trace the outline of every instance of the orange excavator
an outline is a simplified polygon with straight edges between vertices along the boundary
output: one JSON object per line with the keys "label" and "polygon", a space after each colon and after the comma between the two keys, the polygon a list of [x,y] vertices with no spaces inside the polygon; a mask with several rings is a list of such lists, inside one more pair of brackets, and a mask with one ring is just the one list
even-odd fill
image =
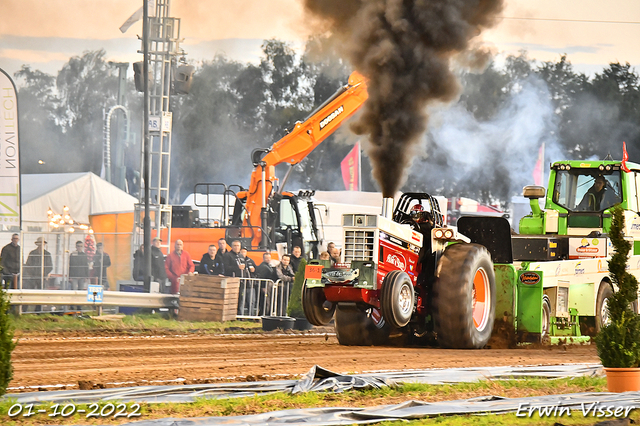
{"label": "orange excavator", "polygon": [[[310,251],[316,256],[319,239],[314,206],[310,198],[312,191],[301,191],[296,194],[282,190],[294,166],[299,163],[363,105],[368,97],[365,77],[354,71],[345,85],[301,122],[297,122],[291,131],[267,149],[256,149],[252,154],[253,170],[248,190],[237,185],[228,186],[220,183],[198,184],[194,195],[205,194],[207,200],[204,204],[193,201],[197,206],[209,209],[216,206],[223,215],[224,219],[215,221],[185,220],[176,220],[176,209],[174,205],[172,229],[163,229],[163,241],[173,240],[182,239],[186,250],[196,257],[207,251],[209,245],[216,243],[222,237],[229,242],[238,239],[249,249],[249,256],[261,263],[261,251],[276,250],[281,244],[287,253],[295,246],[300,246],[305,253]],[[276,165],[287,163],[291,166],[281,184],[275,174]],[[212,204],[208,201],[214,188],[221,189],[223,202],[219,204]],[[227,221],[228,201],[235,197],[235,203]]]}

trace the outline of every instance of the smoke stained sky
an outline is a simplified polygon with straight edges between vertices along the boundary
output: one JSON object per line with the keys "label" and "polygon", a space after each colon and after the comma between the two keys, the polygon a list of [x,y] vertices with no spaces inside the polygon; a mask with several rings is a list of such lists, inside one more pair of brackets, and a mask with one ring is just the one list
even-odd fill
{"label": "smoke stained sky", "polygon": [[[135,0],[0,0],[0,67],[11,74],[25,63],[54,75],[70,57],[80,55],[86,50],[106,49],[109,60],[133,62],[140,59],[137,50],[141,47],[136,35],[141,33],[141,23],[136,24],[124,35],[117,29],[143,2]],[[193,60],[210,59],[217,52],[224,52],[236,59],[258,61],[261,40],[274,37],[301,44],[316,27],[303,16],[302,0],[172,0],[172,14],[182,19],[182,34],[185,49]],[[577,70],[590,73],[599,71],[611,61],[629,62],[633,65],[640,65],[640,48],[636,42],[640,35],[640,25],[541,21],[504,20],[495,29],[484,32],[483,39],[501,52],[514,53],[521,49],[528,49],[530,57],[540,60],[557,60],[560,54],[567,53]],[[606,2],[595,0],[507,0],[504,16],[615,21],[638,21],[640,16],[640,2],[629,0]]]}

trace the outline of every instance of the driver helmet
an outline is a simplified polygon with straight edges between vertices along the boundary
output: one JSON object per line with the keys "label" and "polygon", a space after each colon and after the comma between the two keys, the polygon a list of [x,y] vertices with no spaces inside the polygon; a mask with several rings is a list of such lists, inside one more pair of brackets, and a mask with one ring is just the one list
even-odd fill
{"label": "driver helmet", "polygon": [[411,208],[410,215],[412,219],[419,222],[424,220],[425,218],[424,209],[422,205],[420,204],[416,204]]}

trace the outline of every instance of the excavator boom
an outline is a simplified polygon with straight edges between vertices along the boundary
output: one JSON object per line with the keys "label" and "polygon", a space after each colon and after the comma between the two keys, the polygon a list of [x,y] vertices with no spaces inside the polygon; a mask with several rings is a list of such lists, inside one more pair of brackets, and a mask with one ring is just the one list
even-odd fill
{"label": "excavator boom", "polygon": [[[274,184],[276,180],[275,168],[278,164],[287,163],[291,165],[297,164],[301,161],[338,128],[341,124],[355,113],[364,103],[368,97],[365,77],[356,71],[351,74],[347,85],[343,87],[314,111],[302,122],[297,122],[292,130],[269,149],[261,159],[254,158],[255,169],[252,173],[249,190],[237,193],[239,199],[244,200],[247,213],[244,225],[261,226],[261,213],[265,209],[272,194]],[[253,233],[254,242],[259,242],[261,237]]]}

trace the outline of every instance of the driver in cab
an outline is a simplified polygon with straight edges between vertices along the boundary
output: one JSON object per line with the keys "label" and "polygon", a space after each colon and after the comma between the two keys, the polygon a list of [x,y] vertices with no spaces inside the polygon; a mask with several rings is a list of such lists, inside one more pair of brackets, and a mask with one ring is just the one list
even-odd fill
{"label": "driver in cab", "polygon": [[578,210],[595,211],[599,211],[601,206],[602,201],[606,194],[607,189],[606,180],[602,175],[598,175],[595,179],[595,181],[592,186],[585,194],[582,200],[578,206]]}

